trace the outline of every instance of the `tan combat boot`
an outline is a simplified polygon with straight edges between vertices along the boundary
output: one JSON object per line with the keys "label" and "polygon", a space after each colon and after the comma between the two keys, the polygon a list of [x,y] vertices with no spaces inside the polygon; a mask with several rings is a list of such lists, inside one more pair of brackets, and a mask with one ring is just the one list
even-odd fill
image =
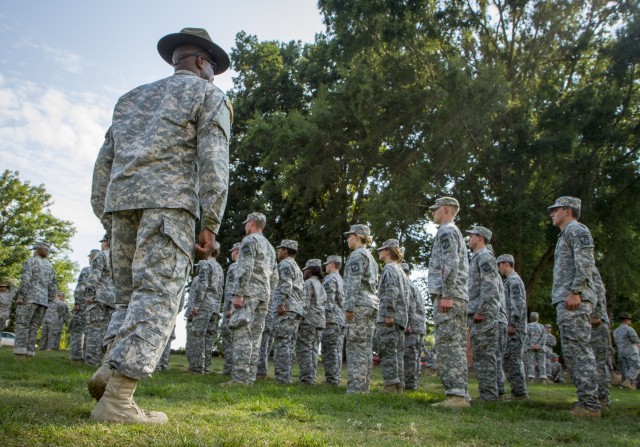
{"label": "tan combat boot", "polygon": [[470,403],[464,397],[458,396],[449,396],[444,401],[437,403],[431,405],[435,407],[454,408],[465,408],[470,407]]}
{"label": "tan combat boot", "polygon": [[634,390],[636,389],[636,384],[633,382],[628,378],[627,378],[621,383],[621,387]]}
{"label": "tan combat boot", "polygon": [[113,371],[110,367],[108,362],[103,362],[96,372],[93,375],[88,384],[88,390],[91,397],[99,401],[103,395],[108,382],[111,376]]}
{"label": "tan combat boot", "polygon": [[166,423],[168,419],[165,413],[159,412],[142,410],[134,401],[133,397],[138,381],[134,379],[127,377],[114,370],[107,384],[104,394],[91,414],[90,419],[96,421],[127,423],[156,424],[161,424]]}
{"label": "tan combat boot", "polygon": [[384,393],[391,393],[395,394],[396,392],[396,384],[393,384],[389,385],[385,385],[382,391]]}
{"label": "tan combat boot", "polygon": [[396,393],[399,394],[403,394],[404,392],[404,386],[400,384],[396,384]]}
{"label": "tan combat boot", "polygon": [[586,418],[601,418],[601,411],[590,410],[585,408],[581,406],[575,406],[569,413],[577,417]]}

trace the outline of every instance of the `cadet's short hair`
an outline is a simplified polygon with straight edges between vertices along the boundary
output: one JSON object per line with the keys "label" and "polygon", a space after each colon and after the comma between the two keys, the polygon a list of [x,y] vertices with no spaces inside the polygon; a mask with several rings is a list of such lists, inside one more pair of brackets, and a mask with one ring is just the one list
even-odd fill
{"label": "cadet's short hair", "polygon": [[580,209],[575,208],[571,207],[565,207],[567,208],[570,210],[571,210],[572,215],[576,220],[580,218],[581,213]]}
{"label": "cadet's short hair", "polygon": [[296,256],[297,252],[297,251],[291,248],[287,247],[281,247],[278,249],[284,250],[287,252],[290,257]]}

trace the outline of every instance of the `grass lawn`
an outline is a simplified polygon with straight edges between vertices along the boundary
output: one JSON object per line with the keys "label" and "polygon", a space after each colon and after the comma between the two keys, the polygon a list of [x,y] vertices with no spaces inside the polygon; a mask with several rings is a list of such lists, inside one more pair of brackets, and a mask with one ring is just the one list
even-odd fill
{"label": "grass lawn", "polygon": [[[222,366],[221,359],[213,359],[213,375],[195,376],[188,373],[184,356],[172,355],[169,369],[143,382],[135,396],[142,408],[165,411],[171,422],[162,426],[122,425],[90,422],[88,418],[94,404],[86,390],[86,384],[94,371],[93,367],[71,363],[66,351],[37,353],[33,360],[14,360],[11,348],[1,347],[0,352],[0,446],[253,446],[391,446],[400,445],[445,446],[640,446],[640,392],[611,389],[612,407],[601,420],[578,420],[567,413],[576,397],[573,385],[530,385],[530,401],[489,404],[474,401],[471,409],[460,411],[431,408],[430,404],[443,399],[443,389],[437,377],[423,375],[419,391],[402,395],[383,395],[380,368],[375,368],[371,393],[367,395],[345,395],[345,387],[291,385],[283,386],[270,379],[258,382],[252,387],[219,387],[227,379],[219,374]],[[472,398],[477,396],[477,386],[473,379],[470,385]],[[319,377],[324,378],[320,367]]]}

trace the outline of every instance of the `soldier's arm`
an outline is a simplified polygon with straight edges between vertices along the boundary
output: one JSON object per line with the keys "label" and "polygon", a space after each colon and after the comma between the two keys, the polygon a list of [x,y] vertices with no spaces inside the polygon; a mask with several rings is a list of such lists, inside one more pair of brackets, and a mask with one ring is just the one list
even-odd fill
{"label": "soldier's arm", "polygon": [[640,339],[634,329],[628,326],[626,327],[628,327],[627,331],[628,331],[629,338],[632,343],[637,345],[638,344],[640,343]]}
{"label": "soldier's arm", "polygon": [[275,290],[274,297],[276,307],[284,306],[287,307],[289,298],[292,294],[293,288],[294,272],[292,267],[285,261],[281,261],[278,265],[278,272],[279,280]]}
{"label": "soldier's arm", "polygon": [[209,285],[211,273],[210,265],[206,262],[200,269],[198,274],[199,280],[199,287],[196,295],[193,302],[192,309],[199,310],[201,306],[204,301]]}
{"label": "soldier's arm", "polygon": [[450,292],[455,289],[455,277],[459,267],[459,258],[458,254],[459,242],[457,237],[453,232],[445,231],[440,236],[440,245],[442,248],[442,297],[451,297]]}
{"label": "soldier's arm", "polygon": [[245,296],[248,291],[248,287],[252,276],[255,263],[255,258],[257,250],[256,243],[253,239],[247,239],[245,238],[242,243],[238,260],[236,263],[235,278],[235,285],[234,289],[235,296]]}
{"label": "soldier's arm", "polygon": [[279,275],[277,265],[278,264],[274,261],[272,265],[272,273],[270,279],[270,285],[271,295],[273,298],[279,279]]}
{"label": "soldier's arm", "polygon": [[33,274],[33,270],[32,263],[30,258],[25,263],[22,270],[20,280],[20,286],[17,295],[17,303],[19,304],[24,302],[25,297],[27,289],[31,280]]}
{"label": "soldier's arm", "polygon": [[519,281],[512,281],[508,283],[511,309],[510,310],[509,324],[513,326],[517,326],[517,323],[524,322],[526,318],[526,294],[523,283]]}
{"label": "soldier's arm", "polygon": [[87,275],[85,286],[90,295],[94,295],[98,287],[100,279],[101,274],[104,269],[105,265],[105,257],[99,254],[94,257],[92,261],[90,270]]}
{"label": "soldier's arm", "polygon": [[303,294],[303,308],[305,315],[309,311],[310,305],[316,301],[315,292],[312,282],[309,280],[304,281]]}
{"label": "soldier's arm", "polygon": [[393,318],[395,315],[395,310],[396,298],[400,292],[399,284],[397,284],[396,278],[394,278],[390,269],[383,269],[379,285],[378,295],[379,301],[379,312],[381,317],[386,318]]}
{"label": "soldier's arm", "polygon": [[337,283],[331,277],[326,277],[322,284],[327,296],[327,300],[325,306],[327,310],[332,311],[335,306],[336,301],[337,289]]}
{"label": "soldier's arm", "polygon": [[484,315],[489,311],[493,300],[500,300],[500,291],[498,286],[499,276],[496,266],[490,256],[484,256],[478,260],[479,264],[480,277],[481,281],[480,305],[478,307],[477,313]]}
{"label": "soldier's arm", "polygon": [[104,142],[100,150],[94,166],[91,197],[91,203],[93,211],[96,216],[101,222],[105,230],[110,231],[112,225],[112,221],[110,213],[105,213],[105,204],[108,185],[111,177],[111,173],[114,156],[114,144],[111,126],[106,132]]}
{"label": "soldier's arm", "polygon": [[50,302],[54,300],[58,292],[57,276],[56,275],[55,271],[52,269],[51,277],[49,282],[48,289],[48,298]]}
{"label": "soldier's arm", "polygon": [[344,285],[345,291],[344,308],[345,312],[353,312],[355,308],[357,298],[364,275],[364,268],[361,256],[352,254],[349,259],[345,271],[345,278]]}
{"label": "soldier's arm", "polygon": [[577,293],[582,293],[589,288],[588,286],[593,277],[593,270],[595,266],[594,253],[594,246],[592,238],[588,231],[573,231],[568,235],[573,253],[574,257],[575,275],[571,290]]}

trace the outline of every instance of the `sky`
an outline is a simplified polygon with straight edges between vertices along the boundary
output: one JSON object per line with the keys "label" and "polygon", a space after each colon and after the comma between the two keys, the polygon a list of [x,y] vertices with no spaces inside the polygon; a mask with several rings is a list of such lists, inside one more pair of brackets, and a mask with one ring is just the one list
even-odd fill
{"label": "sky", "polygon": [[[72,251],[68,256],[84,268],[91,248],[97,248],[104,231],[91,209],[90,195],[93,166],[111,119],[112,110],[118,98],[132,88],[172,75],[173,69],[160,58],[156,49],[158,39],[186,27],[205,27],[215,42],[228,52],[232,50],[236,34],[241,31],[254,35],[260,40],[312,42],[316,34],[326,30],[314,0],[239,0],[232,2],[196,0],[181,2],[162,0],[113,0],[106,2],[79,0],[38,1],[32,0],[4,1],[0,5],[0,170],[18,171],[20,179],[35,185],[43,184],[53,198],[52,213],[57,217],[72,222],[78,232],[71,241]],[[231,70],[215,78],[215,83],[226,92],[232,87],[235,73]],[[184,346],[184,333],[181,329],[172,347]]]}

